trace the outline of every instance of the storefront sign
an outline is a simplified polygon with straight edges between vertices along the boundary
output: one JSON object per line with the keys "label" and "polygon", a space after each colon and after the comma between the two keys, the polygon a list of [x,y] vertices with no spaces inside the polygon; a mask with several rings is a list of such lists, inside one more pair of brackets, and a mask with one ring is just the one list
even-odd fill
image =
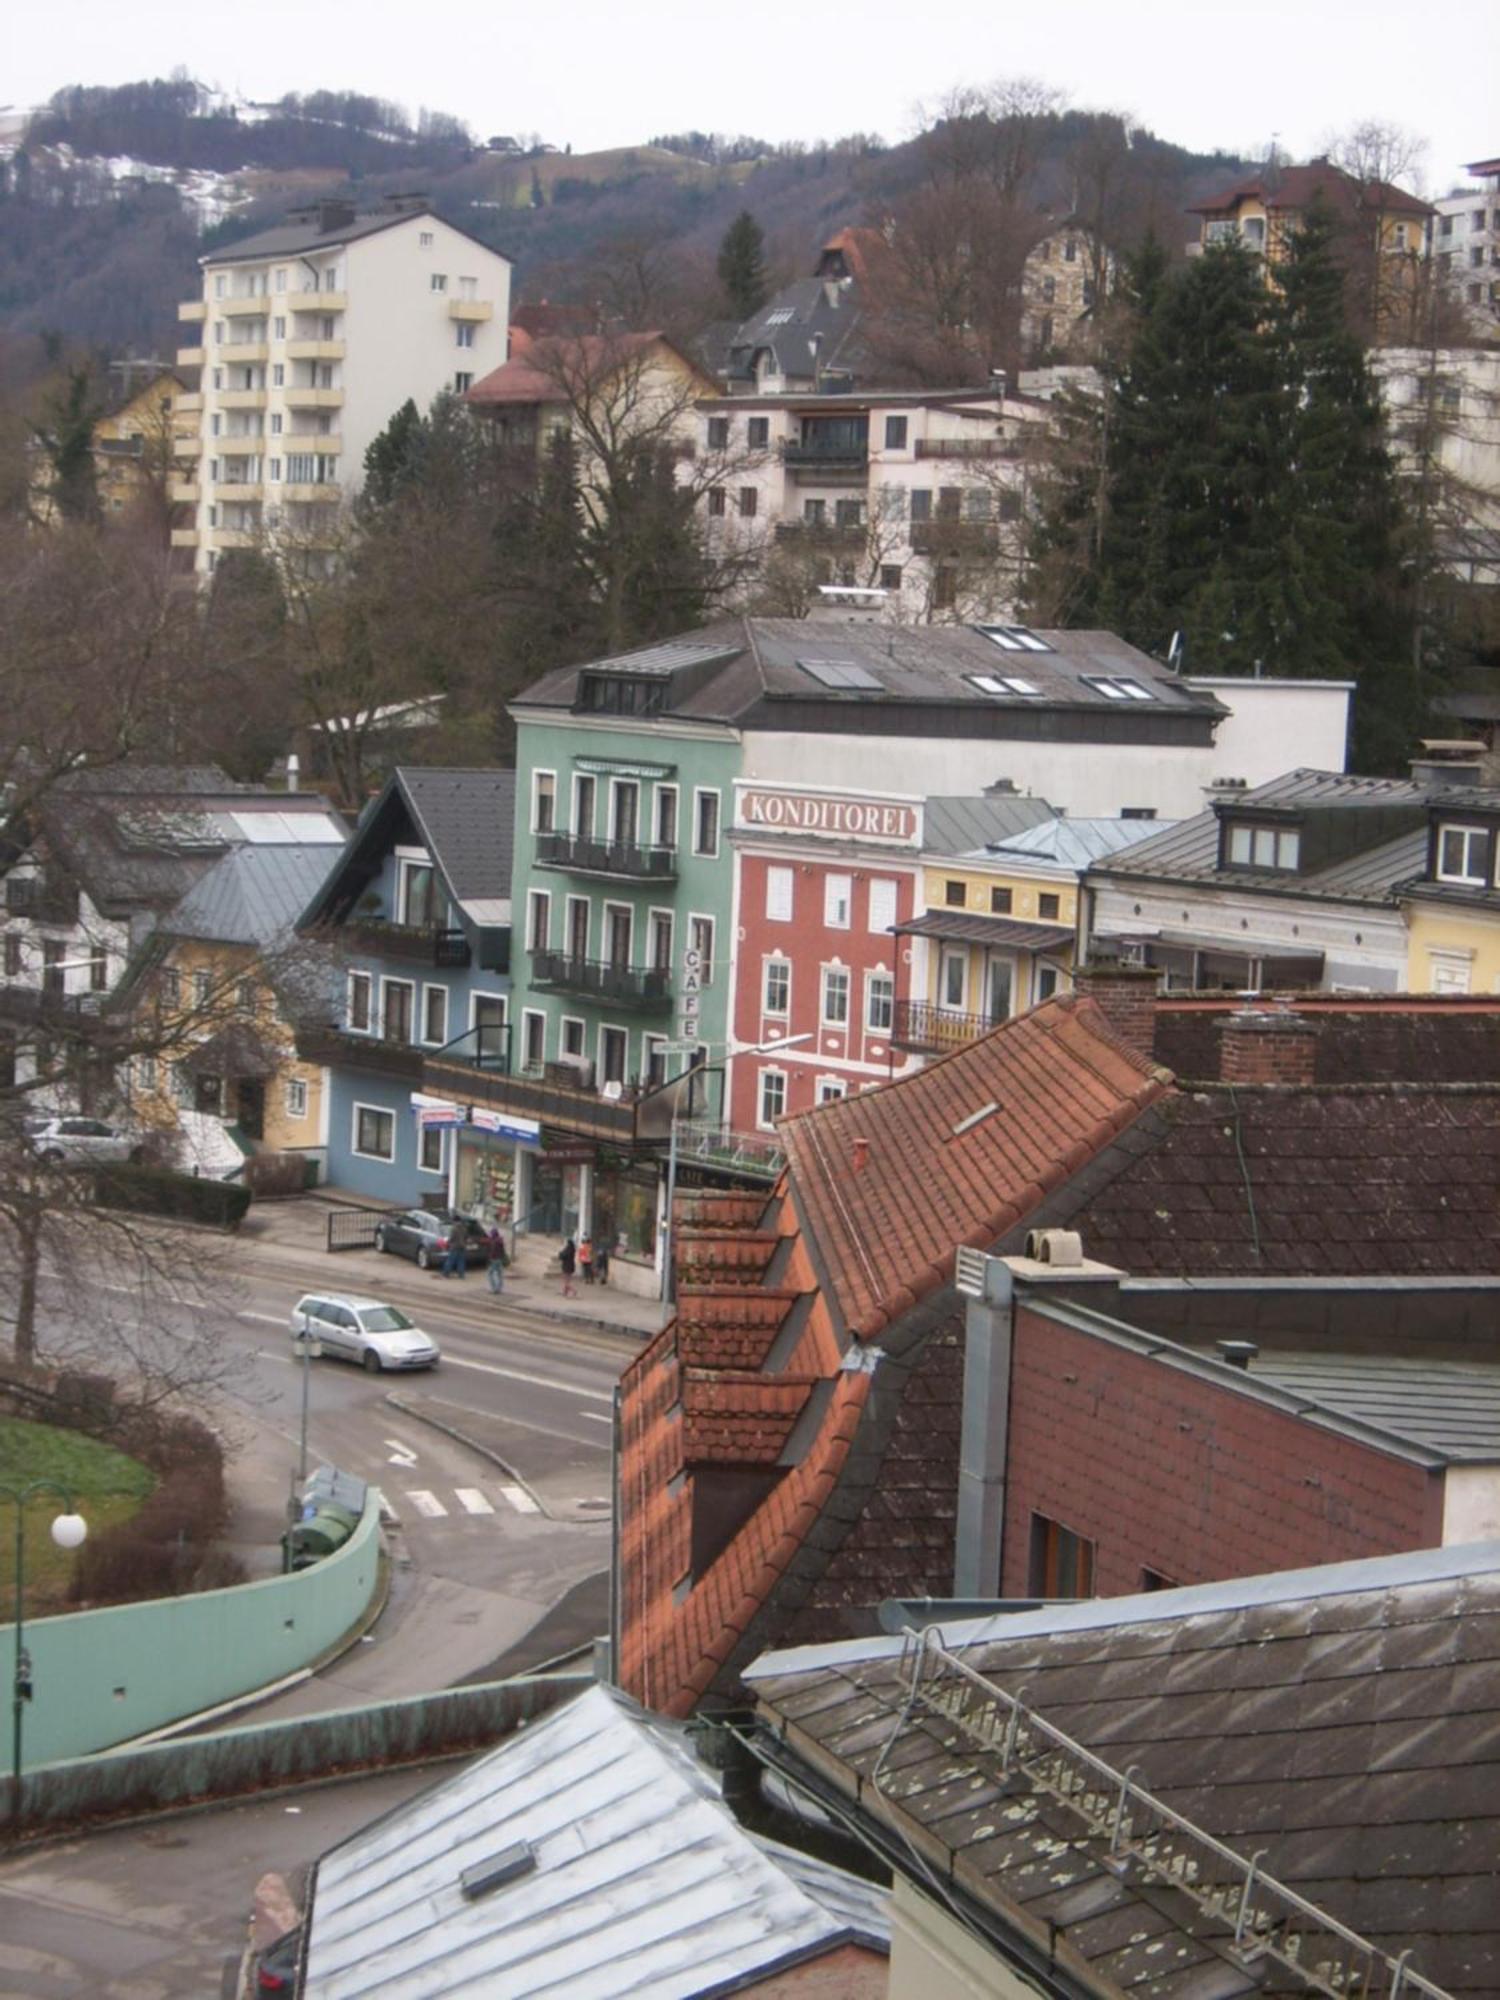
{"label": "storefront sign", "polygon": [[914,844],[919,836],[919,808],[913,803],[890,799],[753,787],[739,792],[739,824],[743,827]]}
{"label": "storefront sign", "polygon": [[699,1013],[703,968],[703,953],[695,947],[689,946],[683,951],[679,984],[680,1001],[678,1020],[678,1035],[683,1042],[696,1043],[699,1037]]}
{"label": "storefront sign", "polygon": [[645,779],[669,779],[674,775],[676,766],[671,764],[642,763],[583,757],[573,759],[574,770],[584,774]]}
{"label": "storefront sign", "polygon": [[419,1131],[434,1130],[465,1130],[481,1136],[499,1138],[515,1145],[536,1146],[540,1144],[540,1126],[535,1122],[482,1106],[465,1106],[413,1092],[411,1100]]}

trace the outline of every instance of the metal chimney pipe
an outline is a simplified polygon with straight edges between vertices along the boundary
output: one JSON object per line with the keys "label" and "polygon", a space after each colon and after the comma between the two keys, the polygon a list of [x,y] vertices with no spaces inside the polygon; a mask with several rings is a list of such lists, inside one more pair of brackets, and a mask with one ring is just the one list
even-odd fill
{"label": "metal chimney pipe", "polygon": [[1008,1265],[999,1258],[985,1257],[983,1296],[969,1296],[966,1312],[963,1402],[954,1563],[954,1597],[989,1600],[1000,1594],[1007,1464],[1009,1399],[1014,1317],[1014,1280]]}

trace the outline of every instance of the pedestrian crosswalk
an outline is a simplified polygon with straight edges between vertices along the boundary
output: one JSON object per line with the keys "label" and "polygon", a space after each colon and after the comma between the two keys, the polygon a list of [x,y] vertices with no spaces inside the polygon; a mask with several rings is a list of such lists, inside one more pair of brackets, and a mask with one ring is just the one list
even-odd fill
{"label": "pedestrian crosswalk", "polygon": [[[430,1520],[446,1518],[452,1513],[470,1516],[490,1516],[496,1513],[495,1502],[479,1488],[454,1488],[450,1495],[441,1496],[429,1489],[405,1489],[402,1496],[416,1514]],[[541,1512],[538,1503],[523,1486],[502,1483],[497,1490],[504,1504],[517,1513],[534,1514]]]}

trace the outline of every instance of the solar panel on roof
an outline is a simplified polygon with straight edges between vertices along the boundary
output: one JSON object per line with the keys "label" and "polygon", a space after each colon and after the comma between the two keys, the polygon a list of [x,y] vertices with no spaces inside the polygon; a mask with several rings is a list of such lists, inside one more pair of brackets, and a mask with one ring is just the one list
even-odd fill
{"label": "solar panel on roof", "polygon": [[882,683],[865,668],[852,661],[820,658],[802,658],[797,663],[800,667],[823,686],[835,689],[851,690],[882,691]]}

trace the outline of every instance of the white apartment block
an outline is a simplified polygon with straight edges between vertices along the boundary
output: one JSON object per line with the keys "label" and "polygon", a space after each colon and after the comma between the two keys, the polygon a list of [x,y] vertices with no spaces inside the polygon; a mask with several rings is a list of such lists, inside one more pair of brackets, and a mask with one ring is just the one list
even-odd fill
{"label": "white apartment block", "polygon": [[409,397],[423,412],[443,390],[461,393],[507,358],[511,262],[430,212],[421,198],[393,196],[377,212],[359,214],[350,202],[323,201],[271,229],[202,257],[203,297],[179,306],[179,320],[198,328],[198,344],[178,350],[178,369],[198,371],[199,388],[176,399],[178,473],[172,499],[190,518],[171,532],[174,547],[192,551],[192,568],[207,577],[225,550],[263,546],[312,551],[312,561],[337,547],[343,511],[362,483],[365,450]]}
{"label": "white apartment block", "polygon": [[1500,158],[1470,163],[1466,170],[1474,182],[1436,200],[1433,233],[1435,258],[1453,297],[1464,307],[1470,330],[1477,339],[1500,337]]}
{"label": "white apartment block", "polygon": [[965,622],[1013,616],[1021,589],[1022,518],[1027,510],[1033,460],[1050,418],[1045,404],[995,392],[947,391],[757,395],[709,398],[698,403],[698,454],[723,468],[722,478],[703,495],[707,531],[720,553],[744,556],[752,595],[791,616],[803,613],[821,585],[881,592],[884,615],[907,622]]}

